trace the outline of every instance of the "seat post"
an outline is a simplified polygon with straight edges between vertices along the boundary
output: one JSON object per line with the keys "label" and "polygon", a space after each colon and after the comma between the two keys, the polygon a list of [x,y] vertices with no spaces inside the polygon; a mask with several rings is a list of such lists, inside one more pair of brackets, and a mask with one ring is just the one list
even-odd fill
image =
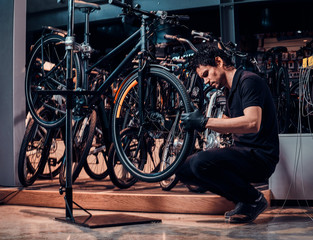
{"label": "seat post", "polygon": [[91,9],[87,8],[83,11],[85,14],[85,22],[84,37],[84,43],[85,45],[89,45],[89,35],[90,37],[89,21],[90,10]]}
{"label": "seat post", "polygon": [[86,72],[87,68],[88,70],[89,60],[91,56],[90,38],[90,30],[89,26],[90,20],[89,22],[89,17],[91,10],[91,9],[87,7],[82,9],[82,12],[85,13],[85,17],[84,36],[84,42],[82,45],[82,55],[84,66],[84,80],[83,85],[84,89],[87,89],[88,85],[88,75]]}

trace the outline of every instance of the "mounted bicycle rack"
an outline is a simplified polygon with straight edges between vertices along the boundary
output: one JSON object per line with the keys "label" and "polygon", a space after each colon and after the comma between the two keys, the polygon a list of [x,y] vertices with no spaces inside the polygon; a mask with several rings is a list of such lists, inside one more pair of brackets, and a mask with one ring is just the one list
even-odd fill
{"label": "mounted bicycle rack", "polygon": [[[72,112],[73,108],[72,104],[73,96],[78,95],[91,95],[96,93],[92,91],[83,91],[75,92],[73,89],[73,51],[75,39],[73,35],[74,25],[74,0],[68,0],[68,34],[65,41],[66,59],[66,86],[67,90],[55,91],[39,91],[43,94],[59,94],[66,97],[66,173],[66,179],[65,190],[61,187],[59,191],[61,195],[65,193],[64,201],[65,199],[66,216],[62,218],[54,218],[57,220],[92,228],[101,227],[108,227],[126,225],[161,222],[161,219],[156,219],[137,216],[122,214],[93,215],[82,207],[73,201],[72,176],[72,162],[73,158],[72,147]],[[74,217],[73,212],[73,203],[88,214],[88,216],[80,216]],[[57,0],[58,3],[62,1]]]}

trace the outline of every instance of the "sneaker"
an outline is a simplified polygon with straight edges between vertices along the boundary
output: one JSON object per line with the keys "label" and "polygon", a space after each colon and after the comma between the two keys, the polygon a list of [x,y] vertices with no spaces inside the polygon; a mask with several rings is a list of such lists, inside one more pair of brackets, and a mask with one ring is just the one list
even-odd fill
{"label": "sneaker", "polygon": [[242,211],[241,209],[245,207],[243,205],[245,204],[242,202],[238,202],[240,203],[237,203],[234,209],[229,211],[225,212],[224,216],[227,221],[231,216],[238,214]]}
{"label": "sneaker", "polygon": [[260,197],[255,203],[251,204],[239,202],[234,209],[225,213],[225,218],[226,222],[233,223],[246,223],[254,221],[263,211],[267,208],[268,204],[262,193]]}

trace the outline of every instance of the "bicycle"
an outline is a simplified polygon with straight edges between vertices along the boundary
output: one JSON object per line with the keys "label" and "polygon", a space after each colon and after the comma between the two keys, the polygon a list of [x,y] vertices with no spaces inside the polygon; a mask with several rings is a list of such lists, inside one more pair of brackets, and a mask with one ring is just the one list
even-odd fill
{"label": "bicycle", "polygon": [[[153,25],[167,21],[174,23],[185,17],[175,16],[167,16],[167,12],[147,12],[116,1],[109,2],[123,8],[125,13],[132,14],[137,13],[142,23],[140,29],[96,63],[84,71],[87,75],[99,64],[109,60],[125,46],[134,46],[126,57],[94,92],[87,89],[81,89],[74,93],[85,97],[80,98],[81,102],[76,101],[73,115],[78,117],[85,111],[89,109],[95,109],[100,120],[101,128],[104,137],[103,142],[110,142],[109,136],[109,122],[112,124],[112,140],[115,144],[117,155],[127,169],[133,175],[144,181],[158,181],[172,174],[184,159],[193,133],[180,131],[178,124],[182,112],[191,112],[190,100],[184,88],[176,77],[165,68],[154,63],[149,52],[146,39],[153,33]],[[28,88],[28,95],[27,102],[30,108],[35,109],[35,103],[57,112],[51,122],[38,116],[33,117],[39,123],[51,128],[56,126],[64,121],[64,114],[60,110],[60,106],[54,103],[53,95],[61,93],[55,89],[44,90],[36,88]],[[101,97],[124,69],[127,64],[131,63],[137,55],[138,67],[125,78],[119,89],[114,102],[113,113],[113,119],[108,120],[103,106]],[[137,156],[140,166],[146,166],[142,170],[133,164],[127,156],[121,143],[121,130],[127,127],[133,127],[139,137]],[[170,150],[176,157],[174,163],[162,171],[156,171],[161,161],[158,157],[158,146],[164,142],[168,145],[178,137],[182,142],[182,148]],[[45,96],[45,102],[39,100],[39,103],[34,101],[37,96]],[[150,147],[151,152],[157,154],[148,155],[146,147]],[[51,81],[47,77],[45,81]],[[36,115],[35,111],[30,112]]]}
{"label": "bicycle", "polygon": [[[197,108],[204,112],[207,117],[221,118],[226,108],[226,100],[222,90],[220,89],[215,89],[211,86],[204,86],[203,81],[198,76],[196,72],[192,70],[187,71],[184,67],[182,72],[188,72],[187,78],[183,78],[180,80],[184,81],[185,85],[189,91],[189,95],[193,94],[192,88],[193,90],[197,85],[199,89],[198,94],[198,98],[193,98],[194,108]],[[224,147],[232,145],[232,141],[230,136],[225,134],[221,134],[211,130],[207,129],[202,134],[195,131],[193,145],[191,152],[195,152],[212,148]],[[236,52],[232,49],[226,47],[224,43],[212,37],[210,33],[198,32],[193,30],[191,33],[195,39],[200,39],[206,43],[217,42],[220,46],[222,48],[235,56],[243,56],[243,53]],[[170,177],[160,182],[161,190],[169,191],[180,181],[173,175]],[[172,35],[164,35],[165,38],[187,44],[193,52],[198,52],[198,48],[192,43],[189,40]],[[189,190],[195,192],[204,192],[204,190],[196,186],[186,185]]]}
{"label": "bicycle", "polygon": [[[65,102],[64,97],[58,95],[54,95],[50,98],[46,96],[41,99],[35,94],[31,95],[37,89],[64,89],[66,84],[65,81],[65,61],[66,57],[65,50],[65,41],[67,32],[65,31],[48,26],[43,28],[43,32],[41,37],[34,45],[31,52],[27,67],[25,86],[27,99],[32,102],[33,108],[29,107],[31,114],[35,121],[32,125],[34,129],[44,129],[48,132],[57,132],[57,129],[63,124],[55,121],[56,117],[64,113],[64,106]],[[94,128],[88,127],[90,122],[96,121],[88,118],[95,116],[91,111],[84,111],[84,115],[77,116],[73,125],[74,139],[74,143],[73,180],[77,178],[83,166],[87,168],[84,159],[90,148],[90,142],[86,143],[84,137],[93,134]],[[33,131],[26,131],[24,138],[26,142],[22,144],[20,152],[19,165],[19,177],[23,185],[30,185],[39,177],[50,178],[55,176],[61,171],[59,176],[60,182],[63,186],[65,180],[63,163],[66,159],[63,151],[63,157],[56,159],[45,159],[44,154],[40,159],[38,166],[43,166],[47,161],[47,168],[51,169],[51,166],[55,165],[59,166],[56,170],[42,175],[39,168],[38,174],[32,176],[32,181],[26,184],[25,175],[22,173],[28,171],[22,166],[31,166],[27,161],[26,154],[27,150],[26,146],[31,144]],[[75,89],[80,90],[84,81],[81,72],[81,59],[77,50],[73,57],[73,66]],[[88,10],[88,14],[99,7],[97,5],[86,3],[79,1],[77,6]],[[42,152],[46,152],[54,142],[52,141],[42,146]],[[37,118],[41,118],[49,123],[40,125]],[[43,109],[46,114],[41,115],[37,109]],[[82,98],[76,98],[76,101],[82,101]],[[91,169],[88,173],[93,177]],[[30,167],[29,172],[35,172]],[[36,115],[31,112],[36,110]],[[89,50],[85,48],[84,49],[86,53]],[[76,45],[78,50],[80,45]],[[65,136],[64,131],[61,136]],[[50,32],[46,33],[48,29]]]}
{"label": "bicycle", "polygon": [[[159,62],[160,60],[159,64],[168,68],[176,75],[186,88],[187,92],[191,99],[192,103],[198,107],[202,108],[204,96],[203,95],[203,82],[197,75],[193,70],[189,69],[188,63],[188,57],[191,56],[189,52],[187,57],[185,53],[181,53],[183,57],[178,59],[177,56],[173,57],[169,57],[161,58],[159,53],[157,59]],[[109,152],[108,165],[111,180],[114,184],[116,186],[122,189],[129,188],[139,180],[132,176],[123,166],[121,162],[117,157],[115,151],[114,145],[112,144]],[[123,135],[122,140],[127,142],[128,135],[131,135],[132,129],[124,129],[121,134]],[[169,151],[164,147],[163,143],[160,148],[159,157],[161,160],[164,151]],[[169,178],[160,182],[161,188],[169,188],[162,183],[169,182]],[[165,159],[161,162],[168,162],[170,161]],[[131,147],[129,147],[129,154],[131,154]],[[174,145],[180,144],[177,140]],[[168,34],[163,37],[167,38]],[[175,183],[171,183],[171,185],[175,185]],[[162,44],[163,49],[165,44]]]}

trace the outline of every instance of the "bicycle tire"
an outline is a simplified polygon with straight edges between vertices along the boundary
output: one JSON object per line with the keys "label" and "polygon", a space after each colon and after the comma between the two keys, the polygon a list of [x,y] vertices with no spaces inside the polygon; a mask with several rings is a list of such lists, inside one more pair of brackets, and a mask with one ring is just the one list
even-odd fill
{"label": "bicycle tire", "polygon": [[178,176],[177,178],[175,174],[166,179],[159,182],[160,185],[162,190],[165,191],[169,191],[171,190],[176,186],[179,181]]}
{"label": "bicycle tire", "polygon": [[[189,75],[186,87],[188,93],[189,93],[191,101],[193,102],[193,104],[196,108],[201,110],[203,108],[204,104],[204,98],[205,100],[204,93],[204,84],[202,79],[198,76],[196,72],[192,71]],[[194,81],[193,86],[189,86],[192,78],[196,78],[192,81]]]}
{"label": "bicycle tire", "polygon": [[45,134],[44,138],[36,135],[37,131],[38,124],[31,118],[27,125],[22,142],[19,154],[18,165],[18,174],[19,180],[22,185],[26,187],[32,185],[37,179],[39,175],[43,170],[45,166],[47,158],[46,157],[49,151],[47,147],[49,140],[49,133]]}
{"label": "bicycle tire", "polygon": [[[96,124],[97,116],[95,110],[92,110],[92,112],[74,124],[73,131],[73,144],[72,179],[72,183],[74,183],[78,177],[86,161],[87,156],[88,156],[94,135]],[[65,186],[66,182],[66,157],[64,157],[64,162],[62,165],[59,175],[59,181],[61,186]]]}
{"label": "bicycle tire", "polygon": [[108,148],[104,143],[103,138],[106,137],[101,129],[100,125],[98,125],[100,121],[97,121],[96,129],[95,132],[91,147],[84,166],[84,169],[88,176],[96,180],[101,180],[105,178],[109,175],[109,171],[107,166],[108,164],[108,160],[109,152]]}
{"label": "bicycle tire", "polygon": [[[39,174],[38,179],[52,179],[58,175],[60,173],[61,167],[63,163],[63,159],[65,152],[65,141],[63,132],[61,128],[57,128],[59,129],[53,129],[51,142],[49,146],[49,155],[47,158],[46,164],[41,174]],[[41,127],[43,126],[38,125]]]}
{"label": "bicycle tire", "polygon": [[[224,109],[226,106],[226,99],[224,103],[225,96],[219,96],[219,90],[217,90],[211,95],[206,111],[206,116],[210,118],[222,118],[223,112],[224,114]],[[203,139],[205,139],[205,141],[203,141],[203,150],[206,150],[212,148],[220,147],[220,136],[221,134],[215,131],[208,129],[206,129],[203,133]]]}
{"label": "bicycle tire", "polygon": [[[110,179],[115,186],[121,189],[126,189],[134,185],[138,180],[137,178],[130,174],[128,170],[126,169],[118,158],[115,149],[114,144],[112,143],[109,151],[108,166],[109,173]],[[121,131],[121,140],[126,148],[128,154],[131,158],[131,151],[132,149],[136,149],[136,145],[138,141],[138,139],[136,139],[136,131],[131,128],[127,128]]]}
{"label": "bicycle tire", "polygon": [[[51,128],[58,127],[64,123],[65,119],[65,104],[66,106],[65,96],[57,95],[42,95],[38,94],[37,90],[62,90],[66,89],[66,62],[65,37],[55,34],[51,34],[43,36],[42,40],[37,41],[31,52],[26,69],[25,86],[26,103],[32,116],[37,123],[46,128]],[[76,89],[82,86],[81,62],[78,53],[73,53],[73,72],[75,85]],[[44,118],[38,114],[37,110],[43,107],[50,110],[53,114],[51,118],[49,119]]]}
{"label": "bicycle tire", "polygon": [[[190,99],[184,87],[178,79],[172,74],[161,67],[153,66],[146,70],[146,78],[143,84],[145,89],[144,98],[145,109],[144,113],[146,122],[142,125],[138,127],[138,100],[137,87],[138,72],[132,75],[125,83],[120,91],[113,109],[112,130],[112,138],[115,145],[117,155],[126,169],[134,176],[143,181],[150,182],[158,182],[171,176],[183,161],[189,152],[189,148],[193,138],[193,131],[183,132],[179,122],[181,112],[190,112],[191,108]],[[138,169],[128,158],[123,149],[121,142],[121,138],[120,134],[122,126],[131,127],[137,127],[138,131],[142,129],[141,135],[147,138],[141,140],[139,146],[143,143],[142,151],[145,152],[144,145],[149,144],[161,144],[161,141],[165,141],[167,134],[172,127],[172,124],[175,124],[174,131],[178,130],[178,135],[174,135],[173,140],[183,144],[172,150],[178,150],[175,160],[167,168],[162,171],[157,171],[158,166],[160,166],[160,160],[157,153],[158,149],[147,159],[141,159],[146,166],[143,170]],[[179,115],[178,122],[172,119]],[[149,162],[148,166],[145,162]]]}
{"label": "bicycle tire", "polygon": [[[175,187],[179,181],[178,177],[174,174],[169,177],[159,182],[159,184],[162,190],[165,191],[169,191]],[[168,151],[164,148],[165,144],[162,144],[160,147],[160,153],[159,151],[160,159],[164,158],[164,151]],[[168,161],[162,161],[162,164],[166,166],[166,165]],[[161,169],[163,169],[163,166],[160,166]],[[194,143],[191,145],[194,146]]]}

